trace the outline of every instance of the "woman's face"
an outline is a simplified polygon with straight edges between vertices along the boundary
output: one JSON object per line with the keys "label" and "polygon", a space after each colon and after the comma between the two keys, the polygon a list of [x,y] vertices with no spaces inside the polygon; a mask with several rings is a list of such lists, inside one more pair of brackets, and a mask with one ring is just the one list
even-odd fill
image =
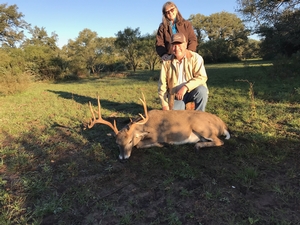
{"label": "woman's face", "polygon": [[175,6],[167,6],[165,9],[165,13],[166,19],[167,17],[170,21],[174,21],[176,17],[177,13],[177,10]]}

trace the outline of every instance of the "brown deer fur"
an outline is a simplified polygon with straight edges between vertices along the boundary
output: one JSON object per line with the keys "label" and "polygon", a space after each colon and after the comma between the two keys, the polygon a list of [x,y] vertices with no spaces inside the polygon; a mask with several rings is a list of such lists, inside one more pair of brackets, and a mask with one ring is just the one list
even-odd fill
{"label": "brown deer fur", "polygon": [[196,143],[195,148],[198,149],[206,147],[220,146],[224,144],[222,140],[219,139],[219,136],[226,135],[225,139],[229,139],[230,135],[226,124],[217,116],[211,113],[193,110],[168,110],[164,111],[160,110],[152,110],[148,112],[145,99],[141,100],[144,107],[145,117],[140,114],[141,118],[131,122],[118,132],[115,124],[113,125],[101,118],[100,106],[100,102],[98,97],[98,119],[96,119],[91,106],[90,109],[93,115],[89,128],[91,128],[94,124],[99,123],[105,124],[109,126],[114,130],[116,141],[120,151],[119,158],[122,159],[127,159],[130,157],[133,147],[140,148],[147,148],[156,146],[161,148],[165,143],[170,144],[179,145],[189,143]]}

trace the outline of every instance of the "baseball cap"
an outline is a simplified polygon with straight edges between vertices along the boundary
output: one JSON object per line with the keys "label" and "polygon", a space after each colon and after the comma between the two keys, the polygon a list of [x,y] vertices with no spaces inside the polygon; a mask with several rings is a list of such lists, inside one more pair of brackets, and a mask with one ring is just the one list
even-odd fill
{"label": "baseball cap", "polygon": [[184,34],[180,33],[175,33],[177,34],[173,34],[171,38],[171,44],[176,43],[182,43],[186,42],[186,38],[185,38]]}

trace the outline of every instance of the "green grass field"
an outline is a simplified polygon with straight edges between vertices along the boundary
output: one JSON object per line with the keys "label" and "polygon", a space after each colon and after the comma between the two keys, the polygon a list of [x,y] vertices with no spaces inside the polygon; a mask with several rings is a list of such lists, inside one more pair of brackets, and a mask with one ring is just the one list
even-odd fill
{"label": "green grass field", "polygon": [[161,148],[133,149],[130,159],[125,163],[118,161],[118,148],[113,137],[107,136],[111,129],[104,125],[97,125],[90,129],[84,129],[91,116],[88,107],[89,100],[96,107],[96,98],[99,93],[102,107],[102,116],[109,120],[113,114],[120,129],[144,110],[139,99],[144,92],[149,110],[160,108],[157,92],[157,79],[159,71],[139,71],[126,74],[102,74],[98,77],[63,83],[33,83],[26,92],[12,96],[0,97],[0,224],[184,224],[281,224],[299,224],[300,218],[300,161],[299,157],[300,135],[300,76],[281,79],[277,77],[271,63],[257,60],[237,63],[210,65],[206,65],[210,93],[207,111],[218,115],[231,129],[231,140],[225,140],[224,146],[195,151],[193,145],[169,146]]}

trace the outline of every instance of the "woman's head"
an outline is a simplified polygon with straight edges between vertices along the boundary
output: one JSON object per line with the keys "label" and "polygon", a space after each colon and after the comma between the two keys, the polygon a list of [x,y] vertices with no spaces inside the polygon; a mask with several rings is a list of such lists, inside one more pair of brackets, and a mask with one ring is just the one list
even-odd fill
{"label": "woman's head", "polygon": [[168,21],[176,21],[174,20],[181,22],[183,18],[182,17],[177,7],[174,2],[169,1],[165,3],[162,8],[163,18],[163,22],[167,20]]}

